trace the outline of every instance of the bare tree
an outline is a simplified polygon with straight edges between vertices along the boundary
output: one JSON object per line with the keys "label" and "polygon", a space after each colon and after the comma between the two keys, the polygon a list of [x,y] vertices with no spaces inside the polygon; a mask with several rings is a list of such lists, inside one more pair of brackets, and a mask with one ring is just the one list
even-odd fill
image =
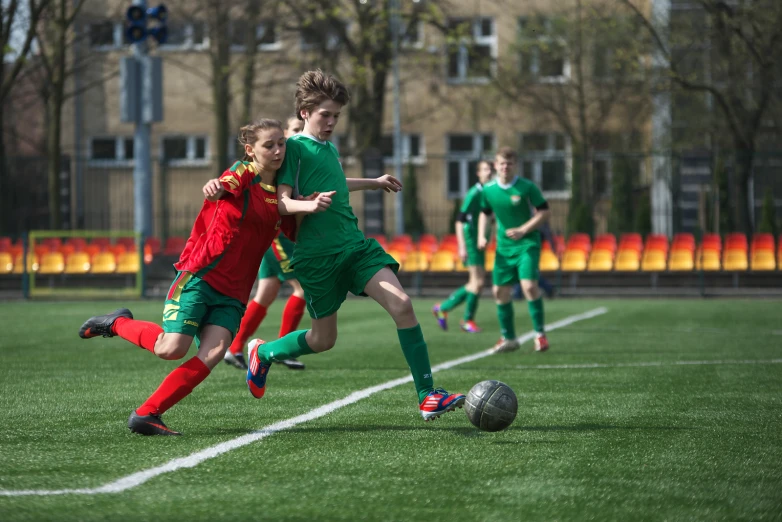
{"label": "bare tree", "polygon": [[[669,76],[672,82],[683,90],[708,94],[719,109],[736,154],[735,163],[736,223],[748,233],[752,232],[752,209],[750,187],[759,141],[763,131],[764,120],[769,119],[769,109],[778,93],[782,79],[782,68],[779,64],[782,54],[782,3],[776,0],[742,0],[731,2],[720,0],[697,0],[696,4],[704,22],[668,36],[670,25],[660,23],[630,0],[619,0],[631,9],[650,35],[658,51],[665,57]],[[704,71],[693,70],[686,61],[693,55],[676,50],[695,48],[697,43],[706,48],[709,65]]]}

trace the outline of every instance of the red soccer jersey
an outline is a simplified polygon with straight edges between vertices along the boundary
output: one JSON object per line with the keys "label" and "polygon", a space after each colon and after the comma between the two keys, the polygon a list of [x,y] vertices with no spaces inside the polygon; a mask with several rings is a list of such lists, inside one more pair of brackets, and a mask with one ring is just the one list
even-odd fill
{"label": "red soccer jersey", "polygon": [[295,237],[296,220],[293,216],[280,216],[277,203],[276,187],[264,184],[253,163],[239,161],[223,174],[219,179],[228,194],[216,202],[205,201],[178,262],[174,265],[177,270],[191,272],[201,278],[217,291],[227,296],[235,298],[246,305],[263,257],[280,230],[290,237]]}

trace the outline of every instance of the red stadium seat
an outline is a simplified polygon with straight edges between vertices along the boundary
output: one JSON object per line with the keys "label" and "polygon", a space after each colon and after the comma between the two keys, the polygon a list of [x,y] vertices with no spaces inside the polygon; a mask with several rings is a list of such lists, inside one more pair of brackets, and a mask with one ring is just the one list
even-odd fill
{"label": "red stadium seat", "polygon": [[186,241],[185,237],[176,236],[172,236],[166,239],[163,255],[170,256],[179,256],[184,248]]}
{"label": "red stadium seat", "polygon": [[160,239],[156,237],[147,237],[146,240],[146,247],[148,247],[151,255],[159,255],[162,251],[162,247]]}
{"label": "red stadium seat", "polygon": [[75,252],[79,252],[84,250],[87,244],[86,239],[82,238],[69,238],[65,241],[65,245],[69,245],[73,247]]}
{"label": "red stadium seat", "polygon": [[10,248],[12,246],[12,242],[10,237],[7,237],[3,236],[5,237],[0,237],[0,252],[7,252]]}

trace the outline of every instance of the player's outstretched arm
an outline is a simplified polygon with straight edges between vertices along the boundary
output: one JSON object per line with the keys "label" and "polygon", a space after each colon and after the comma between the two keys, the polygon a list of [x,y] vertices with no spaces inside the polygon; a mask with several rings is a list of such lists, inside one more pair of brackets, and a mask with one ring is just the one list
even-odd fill
{"label": "player's outstretched arm", "polygon": [[337,192],[333,191],[319,193],[310,198],[296,199],[292,198],[293,186],[283,184],[278,186],[278,208],[281,215],[302,214],[308,214],[322,212],[328,209],[332,202],[332,196]]}
{"label": "player's outstretched arm", "polygon": [[204,196],[208,201],[215,202],[219,200],[226,192],[219,179],[215,178],[210,180],[206,183],[202,189]]}
{"label": "player's outstretched arm", "polygon": [[366,178],[348,178],[346,179],[349,191],[351,192],[361,190],[383,190],[387,192],[398,192],[402,190],[402,184],[396,177],[389,175],[384,175],[376,179]]}

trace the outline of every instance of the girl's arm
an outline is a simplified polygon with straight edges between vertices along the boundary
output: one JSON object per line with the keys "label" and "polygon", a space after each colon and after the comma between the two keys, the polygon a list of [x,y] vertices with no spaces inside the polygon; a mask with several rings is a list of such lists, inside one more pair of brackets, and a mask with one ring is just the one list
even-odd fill
{"label": "girl's arm", "polygon": [[329,208],[335,191],[326,192],[317,194],[314,199],[306,200],[296,199],[292,198],[293,186],[283,184],[278,186],[278,208],[281,215],[301,214],[308,214],[322,212]]}
{"label": "girl's arm", "polygon": [[206,183],[202,189],[205,199],[211,202],[215,202],[219,200],[227,192],[218,179],[215,178],[210,180]]}
{"label": "girl's arm", "polygon": [[402,188],[402,183],[397,179],[390,175],[384,175],[378,178],[348,178],[346,179],[349,191],[351,192],[361,190],[377,190],[382,189],[388,192],[399,192]]}

